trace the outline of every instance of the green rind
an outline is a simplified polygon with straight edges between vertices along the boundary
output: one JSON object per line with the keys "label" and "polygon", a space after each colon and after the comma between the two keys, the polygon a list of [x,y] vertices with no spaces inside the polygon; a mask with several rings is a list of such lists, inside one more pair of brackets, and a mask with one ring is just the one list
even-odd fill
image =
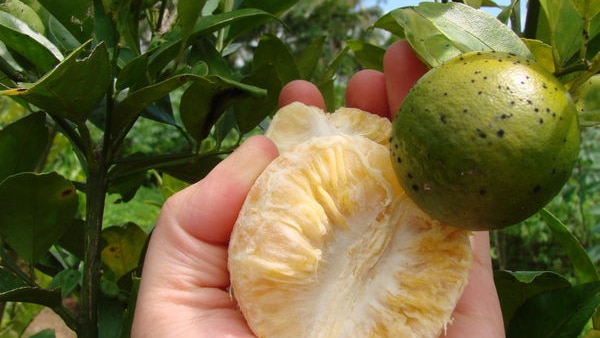
{"label": "green rind", "polygon": [[475,230],[501,228],[522,221],[536,212],[558,193],[570,175],[579,150],[579,131],[575,106],[569,94],[554,76],[530,60],[513,54],[501,52],[472,52],[457,57],[433,69],[420,79],[407,96],[393,124],[393,136],[391,144],[392,161],[400,182],[410,197],[427,213],[441,221],[454,226]]}

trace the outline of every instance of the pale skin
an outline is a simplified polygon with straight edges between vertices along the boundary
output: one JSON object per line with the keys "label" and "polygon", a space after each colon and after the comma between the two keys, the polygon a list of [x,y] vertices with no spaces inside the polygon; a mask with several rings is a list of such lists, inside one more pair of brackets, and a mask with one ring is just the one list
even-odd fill
{"label": "pale skin", "polygon": [[[227,268],[227,247],[232,228],[245,197],[256,178],[279,153],[274,144],[267,137],[255,136],[250,138],[202,180],[169,198],[163,207],[147,251],[131,337],[254,337],[245,320],[228,291],[229,275]],[[499,302],[493,280],[488,232],[476,232],[472,237],[474,263],[469,276],[469,282],[453,314],[454,320],[443,337],[505,337]],[[405,42],[397,42],[389,48],[384,57],[384,73],[368,70],[360,71],[348,82],[346,95],[346,105],[391,118],[400,105],[408,90],[426,70]],[[292,81],[281,90],[279,106],[295,101],[324,108],[325,104],[322,95],[313,84],[303,81]]]}

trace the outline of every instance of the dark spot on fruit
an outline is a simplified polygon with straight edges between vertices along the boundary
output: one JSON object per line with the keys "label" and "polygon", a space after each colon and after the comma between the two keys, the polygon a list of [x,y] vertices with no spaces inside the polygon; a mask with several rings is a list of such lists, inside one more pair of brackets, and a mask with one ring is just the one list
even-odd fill
{"label": "dark spot on fruit", "polygon": [[541,191],[541,187],[540,185],[536,185],[533,189],[533,192],[536,194],[540,192]]}
{"label": "dark spot on fruit", "polygon": [[486,76],[484,76],[483,79],[486,80],[489,78]]}
{"label": "dark spot on fruit", "polygon": [[465,107],[463,110],[463,113],[467,113],[468,111],[467,107],[466,109]]}
{"label": "dark spot on fruit", "polygon": [[62,191],[61,192],[61,197],[67,197],[73,194],[74,193],[74,189],[68,188],[70,189],[66,189]]}
{"label": "dark spot on fruit", "polygon": [[485,139],[487,136],[485,132],[478,128],[477,131],[478,136],[483,139]]}
{"label": "dark spot on fruit", "polygon": [[444,124],[446,124],[447,120],[446,122],[447,116],[445,115],[440,115],[440,121]]}
{"label": "dark spot on fruit", "polygon": [[529,98],[527,101],[528,104],[532,105],[533,103]]}
{"label": "dark spot on fruit", "polygon": [[539,112],[539,108],[535,107],[537,108],[534,108],[534,112],[537,112],[535,113]]}
{"label": "dark spot on fruit", "polygon": [[515,105],[515,101],[510,101],[510,105]]}
{"label": "dark spot on fruit", "polygon": [[415,184],[413,185],[412,186],[413,191],[418,192],[419,190],[419,189],[418,185]]}
{"label": "dark spot on fruit", "polygon": [[558,169],[554,168],[553,167],[552,172],[553,175],[556,174],[557,170]]}
{"label": "dark spot on fruit", "polygon": [[505,135],[505,131],[501,129],[497,131],[496,135],[501,138]]}
{"label": "dark spot on fruit", "polygon": [[448,93],[446,92],[443,93],[444,96],[448,96]]}
{"label": "dark spot on fruit", "polygon": [[475,83],[475,79],[471,79],[471,83]]}
{"label": "dark spot on fruit", "polygon": [[414,176],[410,173],[407,173],[407,177],[410,179],[414,178],[412,177]]}
{"label": "dark spot on fruit", "polygon": [[544,122],[544,121],[541,117],[539,120],[539,124],[543,124]]}
{"label": "dark spot on fruit", "polygon": [[486,194],[486,190],[483,188],[482,187],[479,191],[479,194],[483,196],[484,195]]}
{"label": "dark spot on fruit", "polygon": [[478,95],[481,95],[483,92],[482,91],[478,91]]}
{"label": "dark spot on fruit", "polygon": [[402,163],[402,158],[398,156],[396,159],[397,164],[398,163]]}

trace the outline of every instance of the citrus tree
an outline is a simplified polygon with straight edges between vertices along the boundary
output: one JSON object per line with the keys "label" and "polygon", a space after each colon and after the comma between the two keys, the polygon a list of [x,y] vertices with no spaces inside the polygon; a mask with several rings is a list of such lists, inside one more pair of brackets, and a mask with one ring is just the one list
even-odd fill
{"label": "citrus tree", "polygon": [[[339,46],[326,43],[326,38],[315,39],[296,51],[292,46],[295,33],[286,30],[285,15],[299,1],[165,0],[5,0],[0,2],[0,66],[3,99],[15,102],[3,111],[0,139],[0,311],[8,304],[36,303],[53,309],[79,337],[128,336],[148,233],[132,220],[123,220],[122,225],[103,227],[107,195],[117,196],[120,203],[128,203],[149,177],[156,178],[167,195],[201,178],[249,135],[262,132],[262,125],[275,110],[280,88],[293,79],[308,79],[318,84],[331,108],[335,105],[336,72],[347,54],[365,67],[382,69],[382,56],[388,42],[398,38],[407,39],[425,63],[432,68],[456,55],[475,50],[499,50],[533,58],[565,84],[577,102],[581,128],[591,128],[600,121],[598,97],[600,60],[600,4],[591,0],[531,0],[525,23],[521,25],[518,0],[503,8],[491,1],[462,1],[467,4],[433,2],[398,9],[377,18],[372,29],[391,34],[390,41],[377,43],[361,35]],[[496,277],[508,334],[512,336],[575,336],[585,331],[592,338],[600,332],[600,285],[597,267],[567,224],[546,209],[535,217],[541,217],[572,264],[573,278],[549,271],[521,272],[498,270]],[[63,171],[55,164],[69,162],[73,157],[79,169],[74,173]],[[500,8],[500,14],[494,18],[480,9],[482,5]],[[1,333],[11,334],[12,318],[4,318]],[[151,125],[156,134],[143,133],[138,126]],[[140,143],[156,144],[156,148],[139,147]],[[74,308],[66,306],[68,300],[79,304]],[[163,139],[173,140],[166,146],[160,146]],[[324,65],[322,55],[330,55],[336,49]]]}

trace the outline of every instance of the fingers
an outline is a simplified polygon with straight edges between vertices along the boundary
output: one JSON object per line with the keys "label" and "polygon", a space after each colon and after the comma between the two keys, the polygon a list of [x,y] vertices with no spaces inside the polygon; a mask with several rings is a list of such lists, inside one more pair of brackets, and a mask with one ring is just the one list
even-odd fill
{"label": "fingers", "polygon": [[391,45],[385,53],[383,63],[390,116],[393,118],[400,107],[402,102],[410,89],[417,81],[423,75],[427,72],[428,68],[416,55],[406,40],[401,40]]}
{"label": "fingers", "polygon": [[385,84],[385,79],[383,73],[374,70],[366,69],[356,73],[348,82],[346,92],[346,106],[356,108],[376,114],[380,116],[389,118],[390,116]]}
{"label": "fingers", "polygon": [[282,107],[293,102],[298,101],[310,106],[315,106],[324,110],[326,110],[324,99],[319,89],[313,84],[307,81],[301,80],[295,80],[285,85],[280,92],[279,96],[278,107]]}
{"label": "fingers", "polygon": [[473,337],[484,337],[497,338],[504,337],[504,329],[500,304],[494,283],[493,272],[490,255],[489,232],[475,232],[471,242],[473,249],[473,264],[469,276],[468,284],[463,293],[454,311],[454,321],[448,328],[446,338],[460,337],[465,337],[466,334]]}

